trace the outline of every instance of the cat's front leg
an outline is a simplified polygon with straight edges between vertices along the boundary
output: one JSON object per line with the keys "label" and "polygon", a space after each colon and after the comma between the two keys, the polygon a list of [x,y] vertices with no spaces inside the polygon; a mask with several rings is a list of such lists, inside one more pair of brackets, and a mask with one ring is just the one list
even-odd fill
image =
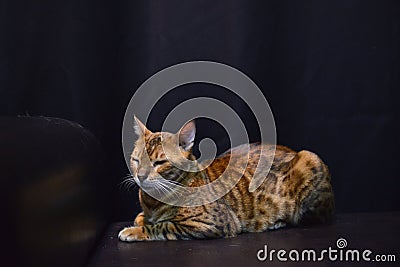
{"label": "cat's front leg", "polygon": [[139,213],[136,217],[134,221],[134,226],[143,226],[145,225],[144,221],[145,215],[144,217],[144,213],[143,211]]}
{"label": "cat's front leg", "polygon": [[176,240],[178,239],[174,231],[176,229],[168,222],[163,223],[159,223],[154,225],[147,225],[139,226],[127,227],[120,231],[118,236],[121,241],[131,242],[140,241],[168,240]]}
{"label": "cat's front leg", "polygon": [[193,225],[183,225],[169,221],[167,222],[158,223],[151,225],[137,226],[124,228],[119,234],[118,236],[121,241],[131,242],[140,241],[170,240],[176,240],[181,239],[185,240],[194,239],[215,238],[224,236],[224,234],[221,230],[221,227],[217,227],[209,224],[197,223],[197,226]]}

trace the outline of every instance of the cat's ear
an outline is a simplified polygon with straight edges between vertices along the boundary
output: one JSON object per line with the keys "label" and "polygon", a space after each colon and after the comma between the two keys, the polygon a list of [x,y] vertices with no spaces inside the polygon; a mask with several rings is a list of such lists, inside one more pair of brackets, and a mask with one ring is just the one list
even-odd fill
{"label": "cat's ear", "polygon": [[145,135],[150,132],[149,131],[143,123],[134,115],[134,121],[135,119],[134,127],[135,133],[139,136]]}
{"label": "cat's ear", "polygon": [[188,151],[189,150],[193,147],[196,129],[194,120],[190,120],[192,121],[187,122],[180,130],[178,133],[179,137],[179,146],[181,146],[184,150]]}

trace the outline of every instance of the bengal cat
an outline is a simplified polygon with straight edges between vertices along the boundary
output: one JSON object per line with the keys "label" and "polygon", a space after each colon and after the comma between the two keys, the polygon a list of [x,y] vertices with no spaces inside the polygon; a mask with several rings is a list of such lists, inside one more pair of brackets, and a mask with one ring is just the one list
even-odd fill
{"label": "bengal cat", "polygon": [[[274,159],[269,173],[259,188],[253,192],[249,192],[248,187],[257,164],[262,146],[268,151],[274,151],[266,144],[250,144],[250,157],[245,171],[236,185],[230,192],[221,198],[211,203],[194,207],[183,207],[166,204],[155,199],[142,190],[139,190],[139,199],[143,211],[139,213],[134,221],[134,226],[125,228],[119,232],[119,240],[128,242],[139,241],[204,239],[210,238],[233,237],[244,232],[259,232],[281,228],[288,224],[295,225],[304,222],[325,222],[332,218],[334,210],[334,198],[328,168],[316,154],[305,150],[297,152],[283,146],[276,146]],[[177,134],[155,132],[151,132],[135,117],[135,130],[139,137],[132,152],[130,164],[133,176],[137,182],[147,181],[156,181],[162,177],[166,180],[172,181],[190,187],[195,187],[207,184],[218,178],[227,166],[230,156],[236,153],[240,153],[240,146],[230,150],[215,159],[206,169],[196,172],[184,171],[174,166],[166,157],[161,142],[175,144],[179,144],[182,157],[191,160],[195,160],[192,151],[195,133],[195,122],[191,121],[184,125]],[[148,156],[146,161],[143,155],[147,152]]]}

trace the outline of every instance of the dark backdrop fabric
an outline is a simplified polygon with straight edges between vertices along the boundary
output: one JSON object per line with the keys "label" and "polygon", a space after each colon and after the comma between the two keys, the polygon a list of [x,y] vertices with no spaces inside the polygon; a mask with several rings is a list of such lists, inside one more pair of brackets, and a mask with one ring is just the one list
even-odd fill
{"label": "dark backdrop fabric", "polygon": [[[235,67],[249,76],[262,90],[268,100],[274,114],[277,128],[278,142],[298,150],[307,149],[317,152],[330,167],[337,203],[337,211],[374,211],[399,210],[399,113],[398,99],[400,86],[400,1],[337,0],[333,1],[79,1],[6,1],[0,1],[0,115],[40,115],[60,117],[78,122],[90,130],[100,139],[108,155],[107,165],[110,183],[114,188],[112,196],[106,196],[114,205],[115,219],[122,220],[131,219],[138,210],[137,189],[128,191],[118,185],[128,172],[123,159],[121,141],[122,120],[126,106],[136,89],[150,76],[166,67],[186,61],[199,60],[217,61]],[[158,129],[172,107],[184,99],[199,95],[220,97],[237,110],[248,124],[251,141],[257,141],[254,118],[238,98],[222,93],[222,88],[204,85],[187,85],[168,95],[152,114],[148,127],[154,130]],[[214,136],[220,151],[228,148],[227,137],[205,123],[198,125],[199,136],[204,135]]]}

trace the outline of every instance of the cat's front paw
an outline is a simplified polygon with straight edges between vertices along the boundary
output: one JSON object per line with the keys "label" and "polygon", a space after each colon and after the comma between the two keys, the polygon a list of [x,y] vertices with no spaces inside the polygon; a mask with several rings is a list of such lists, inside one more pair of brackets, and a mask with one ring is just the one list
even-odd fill
{"label": "cat's front paw", "polygon": [[148,240],[148,239],[147,235],[146,235],[143,227],[127,227],[125,228],[119,232],[118,237],[121,241],[129,242],[142,241]]}
{"label": "cat's front paw", "polygon": [[286,227],[286,223],[282,221],[277,221],[276,223],[268,227],[268,230],[275,230],[281,228]]}

